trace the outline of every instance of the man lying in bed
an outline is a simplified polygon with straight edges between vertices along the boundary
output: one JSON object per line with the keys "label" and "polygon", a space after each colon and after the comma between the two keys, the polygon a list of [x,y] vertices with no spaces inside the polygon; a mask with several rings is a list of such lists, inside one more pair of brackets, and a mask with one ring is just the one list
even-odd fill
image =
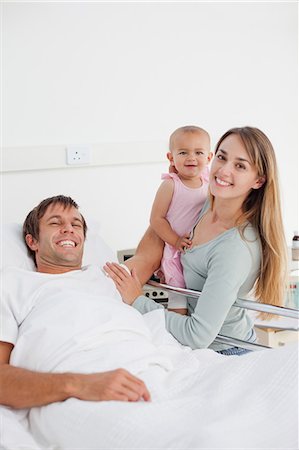
{"label": "man lying in bed", "polygon": [[[96,267],[81,268],[83,249],[87,226],[84,219],[78,210],[77,204],[70,197],[58,196],[44,200],[28,214],[23,227],[24,237],[29,251],[35,262],[36,273],[16,268],[5,269],[3,275],[3,297],[1,301],[2,324],[0,332],[0,403],[16,408],[24,408],[49,404],[73,397],[78,399],[95,401],[110,400],[131,401],[150,400],[150,395],[143,381],[133,375],[127,370],[118,368],[99,373],[95,363],[93,373],[75,373],[63,372],[59,357],[67,360],[72,358],[73,340],[81,340],[85,330],[97,329],[105,320],[114,326],[121,334],[122,324],[117,323],[117,312],[119,308],[125,311],[136,335],[144,333],[140,314],[135,310],[123,304],[111,281]],[[34,358],[26,342],[29,338],[34,342]],[[107,302],[108,298],[110,316],[101,303]],[[33,320],[41,326],[32,329]],[[50,356],[56,352],[57,356],[49,362]],[[114,299],[110,296],[114,289]],[[102,317],[103,310],[107,317]]]}
{"label": "man lying in bed", "polygon": [[[117,449],[221,448],[274,449],[298,448],[297,380],[298,370],[295,348],[290,347],[262,352],[254,352],[241,358],[222,356],[210,350],[193,350],[180,344],[166,331],[164,310],[159,309],[143,315],[122,301],[112,281],[96,265],[80,268],[86,229],[86,224],[75,203],[69,198],[60,196],[44,201],[28,215],[24,225],[24,237],[36,264],[36,271],[7,267],[3,273],[1,308],[0,353],[0,402],[20,411],[0,406],[2,429],[0,447],[16,450],[21,448],[40,449]],[[140,272],[141,259],[137,263]]]}

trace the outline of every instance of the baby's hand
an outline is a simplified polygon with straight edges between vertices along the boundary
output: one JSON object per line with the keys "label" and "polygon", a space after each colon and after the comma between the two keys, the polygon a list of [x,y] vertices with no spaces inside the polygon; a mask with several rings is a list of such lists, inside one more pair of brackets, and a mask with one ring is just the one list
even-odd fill
{"label": "baby's hand", "polygon": [[181,252],[183,252],[187,249],[191,247],[192,243],[192,240],[189,239],[189,235],[185,235],[187,236],[179,237],[176,242],[175,247],[177,249]]}

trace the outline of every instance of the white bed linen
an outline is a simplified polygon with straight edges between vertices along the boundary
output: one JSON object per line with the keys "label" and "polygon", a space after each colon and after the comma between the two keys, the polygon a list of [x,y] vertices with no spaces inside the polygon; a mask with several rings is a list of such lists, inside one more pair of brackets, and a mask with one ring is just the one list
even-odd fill
{"label": "white bed linen", "polygon": [[[165,331],[163,310],[156,310],[136,320],[143,328],[145,348],[134,348],[130,343],[128,351],[124,352],[123,342],[116,339],[112,354],[108,349],[112,342],[102,339],[99,351],[104,355],[101,366],[97,363],[96,370],[103,370],[109,366],[118,367],[122,364],[144,379],[150,390],[153,398],[151,402],[128,403],[116,402],[86,402],[73,399],[40,408],[16,411],[0,405],[0,450],[17,450],[160,449],[281,449],[298,449],[298,349],[296,344],[282,349],[257,352],[239,357],[219,355],[210,350],[191,350],[178,344],[171,335]],[[32,261],[28,258],[22,238],[20,225],[9,225],[3,230],[3,265],[32,270]],[[116,260],[111,251],[98,234],[97,228],[89,227],[85,263],[97,263],[100,268],[106,261]],[[34,365],[34,356],[38,361],[42,347],[47,348],[47,334],[44,334],[44,342],[35,340],[26,342],[29,353],[20,344],[18,352],[14,351],[15,364]],[[75,368],[88,372],[95,366],[83,364],[81,347],[75,346],[73,342],[82,342],[74,336],[74,329],[69,338],[74,338],[71,346],[74,350],[66,365],[54,369]],[[58,346],[53,357],[38,363],[36,369],[53,370],[57,363]],[[88,338],[91,347],[98,343],[99,333],[91,333]],[[144,357],[138,362],[137,352],[141,352]],[[53,313],[56,327],[58,315]],[[32,360],[27,356],[32,352]],[[124,318],[118,315],[120,322]],[[63,310],[58,317],[63,317]],[[111,289],[110,295],[115,296]]]}
{"label": "white bed linen", "polygon": [[[33,408],[25,418],[26,411],[13,411],[8,408],[1,408],[1,449],[10,450],[61,449],[66,450],[85,449],[252,449],[298,449],[298,421],[298,354],[296,345],[280,349],[252,353],[241,357],[230,357],[219,355],[210,350],[192,350],[179,344],[165,331],[163,310],[157,310],[143,316],[146,330],[150,330],[152,351],[149,353],[149,342],[146,343],[142,365],[134,362],[134,352],[127,351],[127,364],[133,372],[145,381],[152,395],[152,402],[125,403],[121,402],[87,402],[73,399],[39,408]],[[114,345],[114,353],[110,352],[111,340],[102,340],[100,346],[105,354],[105,365],[115,365],[120,355],[124,362],[124,342],[120,343],[118,356],[118,346]],[[73,358],[71,368],[80,363]]]}

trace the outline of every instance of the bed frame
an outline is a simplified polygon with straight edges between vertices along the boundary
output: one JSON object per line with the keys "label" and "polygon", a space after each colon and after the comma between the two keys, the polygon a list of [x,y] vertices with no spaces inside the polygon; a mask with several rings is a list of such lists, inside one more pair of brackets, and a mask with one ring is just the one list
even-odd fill
{"label": "bed frame", "polygon": [[[299,319],[299,311],[295,309],[277,306],[258,302],[246,299],[237,299],[234,306],[251,310],[268,313],[294,319]],[[221,335],[217,335],[215,341],[221,343],[244,348],[249,350],[258,351],[273,348],[268,346],[249,342]],[[156,282],[150,279],[147,284],[168,292],[173,292],[180,295],[195,298],[199,298],[202,292],[188,289],[174,287],[166,284]],[[283,327],[282,330],[294,330],[294,328]]]}

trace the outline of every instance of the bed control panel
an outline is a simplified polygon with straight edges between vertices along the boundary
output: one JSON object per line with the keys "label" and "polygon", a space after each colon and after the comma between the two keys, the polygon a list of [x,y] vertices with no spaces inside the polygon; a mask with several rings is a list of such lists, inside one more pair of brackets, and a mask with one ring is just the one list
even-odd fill
{"label": "bed control panel", "polygon": [[145,287],[144,285],[143,291],[145,296],[150,298],[160,303],[167,303],[168,298],[168,294],[167,292],[157,288],[150,286],[146,285]]}

